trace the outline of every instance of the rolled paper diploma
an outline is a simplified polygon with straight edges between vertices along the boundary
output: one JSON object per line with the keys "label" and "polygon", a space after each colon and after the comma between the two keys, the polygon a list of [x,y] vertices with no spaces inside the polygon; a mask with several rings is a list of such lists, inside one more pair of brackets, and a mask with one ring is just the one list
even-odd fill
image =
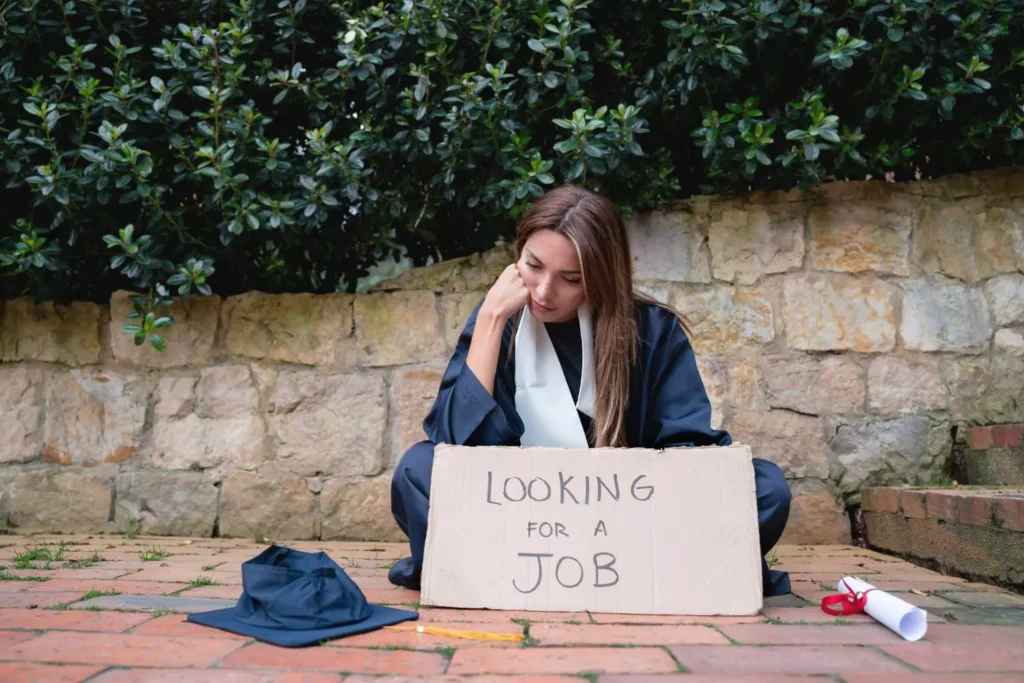
{"label": "rolled paper diploma", "polygon": [[908,641],[917,641],[925,636],[927,629],[927,612],[920,608],[879,589],[857,578],[845,577],[838,585],[839,592],[843,594],[853,593],[854,595],[871,590],[872,592],[864,596],[866,600],[864,610],[869,615]]}

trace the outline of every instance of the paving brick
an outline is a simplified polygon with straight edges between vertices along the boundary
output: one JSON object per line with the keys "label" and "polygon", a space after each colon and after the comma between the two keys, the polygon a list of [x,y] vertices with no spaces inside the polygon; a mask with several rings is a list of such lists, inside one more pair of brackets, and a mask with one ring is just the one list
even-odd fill
{"label": "paving brick", "polygon": [[1003,528],[1014,531],[1024,531],[1024,498],[996,498],[993,502],[995,515],[998,521],[1002,524]]}
{"label": "paving brick", "polygon": [[1024,672],[1024,659],[1020,655],[1019,648],[1009,649],[1003,646],[991,645],[918,642],[885,646],[880,648],[886,653],[927,672],[933,671],[990,672]]}
{"label": "paving brick", "polygon": [[926,495],[926,512],[928,517],[952,522],[956,522],[956,517],[960,496],[956,494],[942,491],[929,491]]}
{"label": "paving brick", "polygon": [[915,518],[926,518],[925,497],[925,492],[904,490],[900,492],[899,496],[900,506],[903,513],[906,517]]}
{"label": "paving brick", "polygon": [[102,596],[73,604],[72,609],[85,609],[98,608],[108,610],[120,609],[143,610],[151,610],[166,609],[180,613],[204,611],[231,607],[236,604],[238,600],[221,600],[209,598],[194,598],[156,595],[148,596],[126,595]]}
{"label": "paving brick", "polygon": [[[957,607],[957,604],[938,595],[934,594],[919,595],[907,592],[893,592],[893,594],[908,603],[925,609],[937,610],[943,608]],[[931,618],[931,613],[928,618]]]}
{"label": "paving brick", "polygon": [[7,650],[13,658],[39,661],[134,666],[187,666],[194,667],[209,666],[222,657],[241,646],[240,642],[226,639],[208,638],[177,638],[141,635],[107,634],[60,631],[51,631]]}
{"label": "paving brick", "polygon": [[989,448],[993,445],[993,440],[991,428],[987,426],[970,428],[967,433],[967,440],[972,450],[985,450]]}
{"label": "paving brick", "polygon": [[[821,624],[834,625],[837,617],[824,613],[819,607],[767,607],[762,610],[762,614],[767,618],[778,620],[784,623],[801,624]],[[857,623],[873,623],[874,621],[871,617],[865,614],[857,614],[838,618],[844,621],[851,621]]]}
{"label": "paving brick", "polygon": [[[371,632],[347,637],[331,641],[331,646],[350,647],[399,647],[426,650],[448,647],[522,647],[522,641],[481,640],[471,637],[474,632],[523,635],[523,627],[513,621],[483,625],[472,625],[465,622],[433,622],[429,624],[407,623],[394,628],[388,627]],[[467,632],[465,637],[417,632],[416,627],[443,628],[447,630]]]}
{"label": "paving brick", "polygon": [[1024,596],[1009,593],[980,591],[941,591],[941,596],[957,603],[968,606],[985,607],[1013,607],[1024,606]]}
{"label": "paving brick", "polygon": [[875,624],[860,624],[831,628],[795,625],[748,624],[720,627],[721,632],[741,644],[750,645],[858,645],[893,644],[902,642],[901,638],[886,627]]}
{"label": "paving brick", "polygon": [[[220,669],[211,670],[201,669],[131,669],[109,670],[88,683],[338,683],[342,680],[339,674],[308,672],[286,672],[271,670],[255,671]],[[391,680],[387,683],[395,683]]]}
{"label": "paving brick", "polygon": [[958,521],[963,524],[967,524],[979,526],[988,526],[991,521],[991,516],[990,507],[991,499],[985,496],[973,495],[965,495],[959,499],[958,512]]}
{"label": "paving brick", "polygon": [[186,621],[187,614],[173,614],[152,618],[149,614],[144,614],[147,620],[130,631],[134,634],[183,637],[226,638],[246,641],[246,637],[226,631]]}
{"label": "paving brick", "polygon": [[103,666],[63,665],[55,665],[35,663],[0,662],[0,681],[7,683],[78,683],[86,680],[103,670]]}
{"label": "paving brick", "polygon": [[150,615],[115,612],[101,612],[64,610],[60,611],[34,609],[2,609],[0,613],[0,624],[10,629],[64,630],[110,632],[114,633],[123,632],[147,620]]}
{"label": "paving brick", "polygon": [[[512,613],[507,611],[444,608],[424,607],[418,611],[419,615],[418,622],[440,622],[449,623],[453,622],[476,623],[507,623],[513,621]],[[566,613],[565,619],[574,618],[587,621],[587,614],[576,614]]]}
{"label": "paving brick", "polygon": [[577,648],[533,648],[518,650],[497,650],[484,648],[458,649],[448,667],[447,673],[461,675],[491,673],[520,674],[574,674],[584,672],[609,673],[670,673],[678,670],[674,661],[665,650],[658,648],[602,648],[581,647]]}
{"label": "paving brick", "polygon": [[651,615],[634,615],[594,613],[589,615],[595,624],[647,625],[683,625],[706,624],[715,625],[745,623],[760,623],[765,620],[761,615],[741,616],[719,616]]}
{"label": "paving brick", "polygon": [[165,594],[187,588],[187,584],[182,583],[112,580],[55,579],[48,582],[28,585],[24,590],[28,592],[77,592],[81,595],[94,590],[102,592],[115,591],[122,594],[151,595]]}
{"label": "paving brick", "polygon": [[40,634],[35,631],[28,631],[4,630],[0,632],[0,653],[5,649],[27,641],[36,637]]}
{"label": "paving brick", "polygon": [[213,585],[209,586],[202,586],[185,590],[180,593],[180,597],[195,598],[208,598],[232,600],[237,600],[242,593],[242,589],[240,585]]}
{"label": "paving brick", "polygon": [[1022,441],[1022,424],[994,425],[991,430],[993,446],[1000,448],[1016,448],[1020,446]]}
{"label": "paving brick", "polygon": [[197,570],[191,567],[178,568],[173,565],[169,567],[151,566],[131,575],[131,581],[148,582],[174,582],[188,584],[202,577],[206,577],[215,583],[221,585],[241,585],[241,576],[240,569],[233,571],[209,571]]}
{"label": "paving brick", "polygon": [[224,668],[273,668],[345,672],[382,675],[404,675],[421,676],[443,673],[446,660],[441,654],[395,650],[395,651],[332,647],[282,648],[263,643],[254,643],[226,657],[219,665]]}
{"label": "paving brick", "polygon": [[745,674],[758,676],[776,674],[811,674],[824,675],[839,671],[851,673],[893,673],[911,671],[906,666],[870,648],[847,646],[735,646],[727,647],[705,646],[679,646],[670,648],[680,663],[693,673]]}
{"label": "paving brick", "polygon": [[680,674],[676,675],[618,675],[610,676],[604,675],[599,677],[599,683],[668,683],[672,682],[685,683],[831,683],[830,679],[797,675],[759,675],[755,676],[735,675],[719,675]]}
{"label": "paving brick", "polygon": [[[584,679],[574,676],[548,675],[523,677],[519,676],[497,675],[488,675],[467,677],[451,675],[446,675],[423,677],[391,677],[383,678],[357,675],[344,677],[344,683],[520,683],[580,683]],[[672,676],[662,676],[661,680]]]}
{"label": "paving brick", "polygon": [[966,646],[973,645],[1005,646],[1012,648],[1024,647],[1024,627],[1003,626],[995,625],[936,625],[930,626],[926,638],[929,642],[938,643],[946,643]]}
{"label": "paving brick", "polygon": [[0,608],[45,608],[75,601],[83,597],[81,592],[55,592],[51,593],[37,592],[18,592],[0,591]]}
{"label": "paving brick", "polygon": [[714,644],[729,645],[729,640],[715,629],[700,625],[681,625],[667,626],[581,625],[583,626],[542,624],[533,626],[530,631],[531,637],[540,645],[651,645]]}
{"label": "paving brick", "polygon": [[842,674],[842,680],[846,683],[1024,683],[1024,675],[1018,674],[986,674],[972,673],[968,676],[961,674],[940,674],[930,673],[926,674],[857,675]]}

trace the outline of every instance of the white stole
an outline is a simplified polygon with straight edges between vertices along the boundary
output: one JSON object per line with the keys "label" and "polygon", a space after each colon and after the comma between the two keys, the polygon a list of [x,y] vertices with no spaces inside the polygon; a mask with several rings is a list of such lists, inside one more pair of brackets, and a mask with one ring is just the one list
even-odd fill
{"label": "white stole", "polygon": [[581,380],[577,400],[574,405],[570,390],[553,345],[543,323],[532,316],[527,305],[523,310],[514,344],[516,393],[515,398],[516,409],[523,422],[525,430],[520,442],[522,446],[535,446],[573,448],[588,448],[589,444],[576,410],[593,418],[595,414],[596,397],[593,356],[593,330],[592,313],[585,303],[578,311],[582,345]]}

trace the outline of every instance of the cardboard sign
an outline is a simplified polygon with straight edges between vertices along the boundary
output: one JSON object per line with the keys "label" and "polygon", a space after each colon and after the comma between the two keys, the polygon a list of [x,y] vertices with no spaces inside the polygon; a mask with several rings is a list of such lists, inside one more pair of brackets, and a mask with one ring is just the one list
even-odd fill
{"label": "cardboard sign", "polygon": [[748,446],[736,444],[726,447],[679,448],[661,451],[640,449],[576,449],[436,446],[421,594],[422,605],[467,608],[681,615],[754,615],[762,608],[761,564],[752,455]]}

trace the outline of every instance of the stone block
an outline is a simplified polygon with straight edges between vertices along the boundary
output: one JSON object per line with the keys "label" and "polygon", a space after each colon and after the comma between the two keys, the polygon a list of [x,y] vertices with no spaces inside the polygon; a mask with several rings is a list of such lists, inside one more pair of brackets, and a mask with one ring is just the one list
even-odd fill
{"label": "stone block", "polygon": [[445,338],[441,330],[440,317],[433,293],[422,291],[358,295],[354,306],[355,334],[355,353],[359,366],[387,366],[416,363],[439,360],[446,355]]}
{"label": "stone block", "polygon": [[787,276],[783,286],[784,300],[784,322],[788,346],[792,349],[810,351],[828,351],[847,350],[863,353],[891,351],[895,347],[897,319],[896,308],[899,290],[885,281],[873,277],[861,278],[843,274],[807,273]]}
{"label": "stone block", "polygon": [[634,265],[634,275],[637,279],[695,283],[708,283],[712,282],[707,248],[705,244],[707,237],[706,218],[700,210],[692,211],[685,207],[675,211],[655,211],[637,216],[627,223]]}
{"label": "stone block", "polygon": [[1024,253],[1024,215],[1013,206],[991,206],[982,197],[950,203],[926,203],[921,210],[919,226],[915,233],[915,247],[919,261],[927,270],[969,282],[976,282],[1000,273],[1017,271]]}
{"label": "stone block", "polygon": [[672,291],[670,302],[688,321],[693,334],[690,341],[698,355],[707,354],[718,355],[746,349],[771,342],[775,336],[773,308],[768,292],[757,289],[739,289],[729,286],[694,292]]}
{"label": "stone block", "polygon": [[1024,323],[1024,275],[1001,275],[988,280],[984,285],[996,324],[1003,326]]}
{"label": "stone block", "polygon": [[727,382],[728,392],[726,398],[726,403],[735,410],[768,412],[769,408],[768,404],[760,385],[760,374],[758,368],[758,361],[757,357],[741,356],[732,356],[726,363]]}
{"label": "stone block", "polygon": [[851,544],[850,518],[830,483],[819,479],[802,479],[790,482],[792,497],[789,517],[785,531],[779,542],[780,545],[799,544]]}
{"label": "stone block", "polygon": [[145,377],[93,369],[77,369],[55,374],[50,379],[47,388],[45,428],[42,450],[43,461],[50,463],[91,467],[103,464],[118,464],[126,462],[134,456],[142,440],[145,424],[146,411],[152,391],[151,381]]}
{"label": "stone block", "polygon": [[159,316],[170,316],[175,321],[172,325],[155,331],[166,341],[166,351],[156,351],[148,341],[142,346],[135,346],[133,335],[123,330],[122,325],[140,323],[137,319],[126,318],[133,308],[131,299],[136,293],[118,290],[111,296],[110,305],[109,343],[115,361],[154,368],[166,368],[208,364],[213,356],[221,298],[215,295],[194,297],[183,303],[180,298],[175,298],[174,303],[167,309],[154,312]]}
{"label": "stone block", "polygon": [[29,462],[39,456],[41,449],[40,442],[42,427],[43,405],[43,374],[40,369],[16,365],[14,366],[0,366],[0,464]]}
{"label": "stone block", "polygon": [[436,398],[443,374],[443,369],[424,368],[396,371],[392,381],[390,414],[393,427],[392,436],[392,450],[388,464],[396,464],[405,451],[414,444],[427,438],[422,425]]}
{"label": "stone block", "polygon": [[999,352],[1014,356],[1024,356],[1024,334],[1015,330],[1006,328],[997,331],[993,339],[994,345]]}
{"label": "stone block", "polygon": [[770,357],[764,359],[760,371],[765,383],[765,393],[768,404],[774,408],[782,408],[809,415],[856,413],[864,412],[866,389],[863,372],[859,364],[845,359],[830,357],[819,359],[813,357],[801,356],[797,357]]}
{"label": "stone block", "polygon": [[887,420],[839,425],[829,445],[833,479],[839,490],[853,502],[859,501],[859,491],[867,486],[928,483],[940,471],[951,448],[950,425],[944,422],[932,422],[923,417],[909,416]]}
{"label": "stone block", "polygon": [[954,417],[969,424],[991,424],[1024,422],[1024,401],[1020,400],[1020,387],[1024,386],[1024,356],[996,354],[989,358],[984,357],[945,359],[940,362],[943,380],[951,402],[951,410]]}
{"label": "stone block", "polygon": [[943,410],[947,408],[947,395],[942,380],[938,361],[929,357],[914,358],[890,356],[878,356],[872,360],[868,367],[868,392],[871,411],[885,415],[934,410]]}
{"label": "stone block", "polygon": [[446,351],[450,354],[456,347],[460,336],[465,327],[469,317],[473,312],[477,305],[481,303],[486,295],[486,291],[476,291],[467,293],[446,295],[441,297],[441,303],[443,318],[443,328]]}
{"label": "stone block", "polygon": [[273,540],[306,540],[314,537],[314,494],[309,491],[304,480],[297,477],[280,477],[235,470],[226,476],[222,484],[219,520],[219,531],[222,536],[241,538],[256,538]]}
{"label": "stone block", "polygon": [[344,294],[287,294],[271,295],[258,292],[250,292],[237,296],[228,298],[222,307],[223,345],[228,354],[248,358],[316,366],[346,366],[352,363],[352,296]]}
{"label": "stone block", "polygon": [[81,366],[99,362],[101,353],[100,328],[102,309],[94,303],[77,301],[66,305],[44,302],[37,305],[29,298],[6,300],[0,340],[3,352],[2,360],[6,363],[20,361],[43,361],[60,363],[71,366]]}
{"label": "stone block", "polygon": [[709,232],[712,270],[716,279],[747,285],[753,284],[764,275],[800,269],[804,255],[803,223],[802,206],[777,208],[752,205],[728,205],[713,208]]}
{"label": "stone block", "polygon": [[723,409],[727,384],[726,365],[722,359],[708,356],[697,356],[698,370],[712,409],[711,422],[712,428],[717,429],[721,427],[723,419]]}
{"label": "stone block", "polygon": [[826,479],[829,475],[829,465],[826,453],[825,435],[823,422],[818,418],[782,411],[766,412],[739,412],[730,419],[729,429],[734,441],[750,444],[754,457],[765,459],[781,467],[788,478],[808,478]]}
{"label": "stone block", "polygon": [[259,398],[248,366],[232,365],[204,369],[198,377],[164,377],[158,384],[152,440],[152,459],[155,466],[165,469],[180,470],[221,468],[228,465],[243,469],[255,469],[266,459],[265,426],[259,412]]}
{"label": "stone block", "polygon": [[272,436],[276,443],[276,465],[284,471],[302,477],[368,475],[379,473],[383,468],[382,452],[387,420],[387,393],[383,378],[376,374],[319,374],[306,371],[292,371],[279,373],[269,404],[269,423]]}
{"label": "stone block", "polygon": [[930,279],[909,280],[899,283],[904,291],[903,317],[901,333],[906,348],[925,352],[946,351],[979,352],[987,349],[993,333],[988,305],[982,293],[949,279]]}
{"label": "stone block", "polygon": [[100,474],[77,470],[65,471],[37,470],[22,473],[15,478],[10,494],[11,500],[9,511],[10,524],[20,532],[43,531],[58,533],[96,533],[105,530],[112,500],[111,478]]}
{"label": "stone block", "polygon": [[141,470],[120,473],[116,480],[116,506],[114,523],[116,528],[123,529],[130,519],[138,523],[139,532],[147,535],[203,537],[211,537],[217,516],[218,488],[210,477],[201,473]]}
{"label": "stone block", "polygon": [[912,222],[909,204],[900,200],[874,203],[861,203],[837,202],[810,208],[807,220],[810,228],[809,265],[811,269],[848,272],[874,272],[906,276],[910,275],[910,254]]}
{"label": "stone block", "polygon": [[444,295],[465,293],[474,290],[486,290],[495,282],[505,268],[516,260],[512,244],[503,244],[484,252],[460,258],[452,259],[409,270],[395,278],[381,282],[371,288],[369,292],[414,291],[429,291]]}
{"label": "stone block", "polygon": [[386,542],[391,541],[398,542],[405,541],[406,537],[397,526],[391,513],[390,504],[391,474],[385,474],[371,479],[334,479],[326,482],[320,497],[320,506],[323,516],[321,535],[324,540],[344,539]]}

